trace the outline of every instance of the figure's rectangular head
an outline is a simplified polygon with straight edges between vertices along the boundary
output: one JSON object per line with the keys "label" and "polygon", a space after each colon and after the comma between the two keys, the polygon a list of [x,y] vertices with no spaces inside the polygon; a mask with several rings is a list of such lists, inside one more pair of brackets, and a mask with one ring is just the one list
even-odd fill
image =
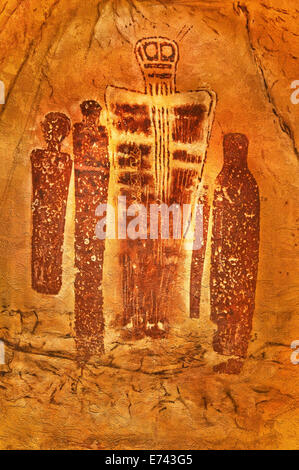
{"label": "figure's rectangular head", "polygon": [[149,94],[170,94],[175,92],[175,82],[176,68],[179,57],[179,52],[177,43],[173,40],[162,37],[152,37],[148,38],[143,38],[136,43],[135,49],[135,53],[143,74],[145,82],[145,91]]}

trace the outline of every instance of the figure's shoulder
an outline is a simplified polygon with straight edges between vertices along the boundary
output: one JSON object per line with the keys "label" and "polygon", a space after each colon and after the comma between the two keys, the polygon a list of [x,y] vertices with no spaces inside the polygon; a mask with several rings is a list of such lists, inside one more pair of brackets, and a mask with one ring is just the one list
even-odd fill
{"label": "figure's shoulder", "polygon": [[33,149],[31,153],[31,156],[38,156],[43,154],[45,150],[46,149],[35,148],[37,149]]}
{"label": "figure's shoulder", "polygon": [[258,193],[259,193],[259,190],[257,182],[254,176],[248,167],[246,173],[246,178],[252,189],[254,191]]}
{"label": "figure's shoulder", "polygon": [[35,162],[40,161],[44,154],[44,149],[33,149],[30,156],[32,162]]}

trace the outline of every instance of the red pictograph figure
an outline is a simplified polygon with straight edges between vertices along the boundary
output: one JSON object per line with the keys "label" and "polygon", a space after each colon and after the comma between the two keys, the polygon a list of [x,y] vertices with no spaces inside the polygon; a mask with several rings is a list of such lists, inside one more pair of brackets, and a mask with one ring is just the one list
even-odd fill
{"label": "red pictograph figure", "polygon": [[[151,37],[139,40],[134,50],[144,78],[145,90],[141,92],[110,86],[106,89],[106,100],[108,115],[111,163],[112,195],[115,205],[119,195],[127,197],[127,206],[133,203],[144,205],[150,215],[150,205],[166,205],[168,209],[173,205],[178,205],[182,216],[183,204],[189,204],[194,207],[199,183],[201,180],[214,113],[216,99],[214,91],[205,88],[181,93],[176,90],[176,70],[179,57],[179,50],[176,42],[165,37]],[[145,239],[133,240],[127,239],[120,242],[120,261],[123,283],[123,328],[134,339],[145,335],[157,338],[167,335],[172,314],[171,299],[174,295],[173,288],[175,284],[182,243],[182,236],[174,240],[172,214],[170,214],[170,237],[164,237],[162,223],[157,238],[150,237],[150,230],[147,231]],[[153,222],[147,218],[147,227]]]}
{"label": "red pictograph figure", "polygon": [[226,356],[233,356],[227,361],[215,367],[217,371],[229,373],[238,373],[242,365],[241,359],[246,357],[255,304],[255,295],[259,256],[259,241],[260,207],[258,186],[247,165],[248,139],[244,134],[226,134],[224,138],[223,146],[224,150],[224,162],[223,167],[216,180],[216,188],[214,193],[213,212],[212,244],[210,282],[211,296],[211,319],[218,326],[214,337],[213,346],[215,351]]}
{"label": "red pictograph figure", "polygon": [[72,124],[66,115],[56,112],[48,113],[41,125],[47,148],[34,150],[31,154],[32,176],[32,288],[40,293],[55,295],[59,293],[62,282],[62,256],[66,208],[72,167],[72,161],[69,155],[61,152],[61,144],[64,138],[69,134]]}
{"label": "red pictograph figure", "polygon": [[75,172],[75,264],[76,269],[75,286],[75,324],[77,349],[80,358],[87,359],[90,355],[103,352],[103,337],[104,329],[102,284],[105,240],[101,240],[96,237],[95,230],[97,221],[96,208],[101,203],[107,203],[109,175],[108,142],[105,128],[99,125],[101,106],[95,101],[90,100],[82,102],[81,107],[83,118],[82,122],[74,124],[73,131],[73,141]]}
{"label": "red pictograph figure", "polygon": [[[203,272],[205,257],[207,241],[209,221],[210,207],[208,200],[208,190],[207,186],[204,186],[203,193],[200,197],[198,203],[198,209],[200,212],[198,219],[198,224],[202,223],[202,230],[196,229],[194,235],[200,237],[199,243],[200,247],[195,246],[192,252],[192,256],[190,278],[190,318],[199,318],[200,314],[200,305],[202,282]],[[195,240],[194,245],[198,242]]]}

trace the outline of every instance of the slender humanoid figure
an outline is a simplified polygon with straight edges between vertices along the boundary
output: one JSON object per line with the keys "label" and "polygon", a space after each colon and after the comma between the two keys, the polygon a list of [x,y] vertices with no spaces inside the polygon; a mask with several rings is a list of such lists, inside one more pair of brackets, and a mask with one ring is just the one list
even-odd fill
{"label": "slender humanoid figure", "polygon": [[217,324],[217,330],[214,337],[213,346],[215,351],[226,356],[231,356],[228,361],[218,365],[217,370],[230,373],[238,373],[242,365],[241,359],[246,357],[250,335],[255,304],[255,295],[259,256],[259,241],[260,209],[259,192],[257,184],[247,165],[248,139],[244,134],[226,134],[223,141],[224,157],[223,167],[216,180],[216,186],[214,194],[213,210],[212,244],[210,281],[211,297],[211,320]]}
{"label": "slender humanoid figure", "polygon": [[190,276],[190,318],[199,318],[200,314],[200,306],[203,272],[206,250],[208,232],[210,207],[208,200],[208,188],[205,186],[198,202],[199,205],[197,210],[201,210],[198,219],[198,223],[201,224],[201,230],[195,230],[195,235],[201,240],[194,240],[194,248],[192,252],[192,256]]}
{"label": "slender humanoid figure", "polygon": [[72,161],[69,155],[61,152],[61,143],[70,132],[71,124],[69,118],[62,113],[52,112],[45,116],[42,126],[43,134],[48,148],[33,150],[31,155],[32,173],[32,223],[33,227],[32,236],[32,287],[39,293],[55,295],[59,293],[62,282],[62,254],[64,235],[65,217],[69,185],[72,167]]}

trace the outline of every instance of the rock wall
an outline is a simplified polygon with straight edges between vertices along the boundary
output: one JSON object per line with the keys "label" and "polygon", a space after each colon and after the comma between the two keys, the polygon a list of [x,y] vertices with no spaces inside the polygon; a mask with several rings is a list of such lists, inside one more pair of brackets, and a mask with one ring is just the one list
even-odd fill
{"label": "rock wall", "polygon": [[[291,83],[299,77],[298,6],[296,0],[190,1],[76,0],[8,0],[0,10],[0,77],[6,88],[6,104],[0,105],[1,199],[1,234],[0,238],[1,292],[0,338],[5,344],[5,363],[0,366],[0,448],[8,449],[298,449],[298,396],[298,366],[291,362],[291,342],[298,339],[297,200],[298,196],[299,106],[291,102]],[[139,38],[159,35],[177,40],[180,52],[176,87],[181,92],[207,86],[217,93],[215,116],[203,176],[211,203],[215,179],[222,167],[222,143],[224,134],[235,132],[246,134],[249,140],[248,165],[258,184],[260,195],[260,252],[254,317],[247,358],[239,375],[218,374],[213,369],[216,359],[211,345],[215,326],[210,319],[209,276],[210,243],[204,268],[200,318],[189,319],[187,273],[191,263],[188,256],[174,290],[172,331],[168,338],[158,340],[123,341],[113,325],[122,308],[120,275],[117,260],[117,241],[108,241],[106,248],[103,285],[105,328],[105,355],[94,355],[84,367],[77,362],[74,335],[74,230],[75,200],[73,175],[70,186],[65,229],[62,288],[58,295],[39,294],[31,288],[31,151],[42,146],[43,139],[40,124],[47,112],[54,111],[65,113],[73,123],[81,120],[80,103],[85,100],[97,100],[105,110],[104,93],[108,84],[143,91],[143,79],[134,55],[134,45]],[[63,143],[63,151],[73,155],[70,135]],[[100,124],[107,125],[107,117],[103,111]]]}

